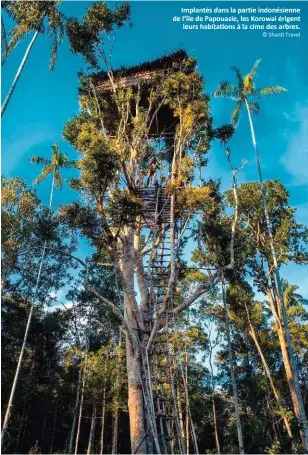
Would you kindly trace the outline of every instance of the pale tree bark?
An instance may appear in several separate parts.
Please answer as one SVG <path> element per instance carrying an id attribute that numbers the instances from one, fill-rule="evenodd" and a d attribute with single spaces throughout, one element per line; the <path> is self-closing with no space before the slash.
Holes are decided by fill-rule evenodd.
<path id="1" fill-rule="evenodd" d="M 81 422 L 83 410 L 84 395 L 85 389 L 86 378 L 87 370 L 86 372 L 87 366 L 88 346 L 88 339 L 86 342 L 85 364 L 82 370 L 82 384 L 80 402 L 78 420 L 77 430 L 75 442 L 75 455 L 79 454 L 78 453 L 79 438 L 80 436 Z"/>
<path id="2" fill-rule="evenodd" d="M 292 433 L 290 425 L 288 420 L 284 412 L 283 405 L 282 407 L 280 395 L 275 385 L 272 377 L 271 372 L 263 352 L 262 348 L 260 344 L 254 327 L 252 323 L 247 305 L 245 303 L 245 307 L 247 315 L 249 326 L 249 333 L 255 345 L 260 357 L 265 373 L 270 384 L 271 389 L 274 396 L 276 400 L 278 408 L 281 413 L 283 420 L 285 428 L 289 437 L 292 438 Z"/>
<path id="3" fill-rule="evenodd" d="M 126 350 L 127 356 L 128 391 L 128 403 L 130 427 L 130 436 L 132 453 L 138 453 L 143 454 L 147 453 L 146 446 L 146 442 L 144 438 L 145 432 L 144 421 L 145 423 L 145 418 L 142 387 L 140 373 L 140 361 L 139 356 L 129 340 L 126 340 L 127 346 Z"/>
<path id="4" fill-rule="evenodd" d="M 215 439 L 216 451 L 219 455 L 221 451 L 220 447 L 220 443 L 219 439 L 217 421 L 216 409 L 215 396 L 215 385 L 213 367 L 212 362 L 213 346 L 211 340 L 209 340 L 209 362 L 211 375 L 212 397 L 213 420 L 214 430 Z M 211 332 L 210 330 L 209 338 L 210 338 Z"/>
<path id="5" fill-rule="evenodd" d="M 104 452 L 104 435 L 105 423 L 106 403 L 106 376 L 107 366 L 107 362 L 105 362 L 104 373 L 103 394 L 102 401 L 101 420 L 101 426 L 100 445 L 100 455 L 102 455 Z"/>
<path id="6" fill-rule="evenodd" d="M 91 420 L 91 424 L 89 436 L 88 446 L 87 451 L 87 455 L 89 455 L 91 454 L 91 450 L 94 442 L 95 429 L 96 423 L 96 406 L 93 406 L 93 408 Z"/>
<path id="7" fill-rule="evenodd" d="M 179 388 L 177 386 L 177 391 L 176 395 L 177 399 L 177 404 L 179 417 L 179 421 L 180 425 L 181 435 L 183 442 L 185 441 L 185 434 L 184 423 L 182 406 L 180 394 Z"/>
<path id="8" fill-rule="evenodd" d="M 112 450 L 112 454 L 117 454 L 118 444 L 118 430 L 119 408 L 119 396 L 121 384 L 120 379 L 121 357 L 120 349 L 121 349 L 122 342 L 121 333 L 121 329 L 119 332 L 119 340 L 117 358 L 117 366 L 115 386 L 115 397 L 114 406 L 113 423 L 113 427 Z"/>
<path id="9" fill-rule="evenodd" d="M 77 420 L 77 416 L 79 405 L 81 387 L 82 377 L 82 367 L 79 367 L 78 378 L 76 395 L 76 399 L 74 411 L 74 415 L 70 435 L 68 453 L 72 453 L 73 448 L 73 444 L 75 433 Z"/>
<path id="10" fill-rule="evenodd" d="M 233 352 L 232 348 L 231 337 L 227 304 L 225 292 L 225 287 L 224 280 L 222 280 L 222 289 L 224 310 L 224 314 L 226 329 L 228 349 L 229 365 L 233 391 L 234 403 L 236 417 L 237 435 L 238 433 L 239 454 L 245 454 L 244 450 L 242 430 L 239 405 L 237 388 L 235 376 L 234 371 L 234 363 Z"/>
<path id="11" fill-rule="evenodd" d="M 308 452 L 308 423 L 300 387 L 299 377 L 297 365 L 294 353 L 292 341 L 289 327 L 287 314 L 284 302 L 284 297 L 275 247 L 274 243 L 273 230 L 266 199 L 266 191 L 263 180 L 262 173 L 256 139 L 249 105 L 247 100 L 245 100 L 251 132 L 252 139 L 256 160 L 262 198 L 263 205 L 265 216 L 274 270 L 275 283 L 277 291 L 277 299 L 279 304 L 279 308 L 282 316 L 282 329 L 285 334 L 282 334 L 286 341 L 289 360 L 288 374 L 292 376 L 292 383 L 293 383 L 291 395 L 295 414 L 297 418 L 302 442 L 307 452 Z"/>
<path id="12" fill-rule="evenodd" d="M 190 410 L 189 398 L 188 387 L 188 357 L 187 348 L 185 344 L 185 382 L 184 384 L 185 388 L 186 408 L 186 451 L 187 455 L 189 454 L 190 440 L 190 435 L 189 428 L 190 422 L 189 424 Z"/>
<path id="13" fill-rule="evenodd" d="M 29 56 L 31 50 L 39 33 L 40 32 L 36 31 L 33 36 L 27 48 L 23 58 L 18 69 L 11 86 L 2 106 L 1 111 L 1 117 L 3 116 L 9 103 L 17 84 L 25 65 Z"/>
<path id="14" fill-rule="evenodd" d="M 102 455 L 104 452 L 104 437 L 105 419 L 105 394 L 106 390 L 104 387 L 103 400 L 101 415 L 101 426 L 100 445 L 100 455 Z"/>
<path id="15" fill-rule="evenodd" d="M 132 453 L 146 453 L 145 427 L 144 396 L 143 398 L 141 371 L 141 357 L 140 350 L 137 344 L 133 345 L 131 341 L 127 337 L 126 344 L 126 361 L 128 380 L 128 402 L 130 426 L 130 436 Z M 124 248 L 122 262 L 122 269 L 123 277 L 127 284 L 127 288 L 124 292 L 124 306 L 125 318 L 129 327 L 133 330 L 138 333 L 138 325 L 134 314 L 134 310 L 131 306 L 131 299 L 134 292 L 134 241 L 133 230 L 129 227 L 124 242 Z"/>

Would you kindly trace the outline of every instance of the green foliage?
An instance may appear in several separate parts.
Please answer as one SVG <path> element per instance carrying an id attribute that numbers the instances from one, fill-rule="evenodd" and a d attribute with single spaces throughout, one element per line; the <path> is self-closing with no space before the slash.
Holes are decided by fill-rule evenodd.
<path id="1" fill-rule="evenodd" d="M 140 199 L 130 194 L 127 190 L 123 190 L 114 195 L 111 199 L 107 212 L 107 217 L 110 218 L 113 226 L 120 229 L 124 225 L 126 226 L 135 224 L 136 218 L 141 216 L 143 212 L 144 208 L 144 202 Z"/>
<path id="2" fill-rule="evenodd" d="M 256 88 L 255 83 L 258 68 L 262 60 L 257 60 L 254 64 L 250 72 L 244 76 L 238 68 L 232 66 L 231 68 L 235 73 L 238 84 L 238 88 L 226 81 L 221 82 L 214 93 L 214 97 L 222 97 L 231 99 L 237 101 L 237 103 L 233 111 L 231 120 L 234 127 L 237 127 L 242 109 L 247 102 L 250 112 L 255 115 L 259 115 L 260 107 L 256 100 L 268 95 L 275 95 L 288 91 L 284 88 L 279 86 L 271 86 L 259 89 Z"/>
<path id="3" fill-rule="evenodd" d="M 289 195 L 285 188 L 280 182 L 274 180 L 265 182 L 268 209 L 272 222 L 272 226 L 275 248 L 280 252 L 279 257 L 279 263 L 295 262 L 305 264 L 308 258 L 307 251 L 307 228 L 295 221 L 295 210 L 289 206 Z M 254 254 L 257 254 L 257 248 L 270 264 L 271 262 L 271 255 L 263 206 L 260 188 L 258 183 L 245 183 L 238 188 L 238 203 L 241 225 L 245 232 L 246 239 L 253 248 Z M 226 200 L 229 205 L 234 205 L 234 194 L 230 191 L 226 193 Z"/>
<path id="4" fill-rule="evenodd" d="M 49 70 L 54 68 L 56 61 L 58 50 L 58 48 L 62 41 L 64 36 L 65 20 L 64 15 L 58 10 L 59 1 L 47 1 L 49 2 L 35 1 L 29 1 L 18 2 L 12 1 L 2 2 L 4 3 L 3 7 L 11 18 L 17 23 L 10 32 L 10 38 L 7 49 L 7 56 L 15 48 L 19 41 L 32 31 L 37 31 L 40 33 L 46 33 L 50 41 L 51 53 Z"/>
<path id="5" fill-rule="evenodd" d="M 51 160 L 40 157 L 34 156 L 30 158 L 30 162 L 40 165 L 45 165 L 40 175 L 36 178 L 34 183 L 37 184 L 44 180 L 49 174 L 53 176 L 55 186 L 61 189 L 63 181 L 60 171 L 61 168 L 71 169 L 76 167 L 77 165 L 76 161 L 69 161 L 67 155 L 59 151 L 58 143 L 56 143 L 51 147 L 52 151 L 52 156 Z"/>
<path id="6" fill-rule="evenodd" d="M 123 27 L 130 17 L 130 5 L 126 2 L 119 6 L 117 6 L 112 10 L 103 0 L 92 4 L 86 11 L 86 15 L 80 22 L 76 19 L 69 19 L 67 23 L 67 33 L 69 40 L 71 51 L 76 54 L 81 54 L 92 67 L 98 67 L 99 52 L 98 49 L 103 40 L 103 34 L 109 35 L 117 29 Z"/>
<path id="7" fill-rule="evenodd" d="M 7 179 L 5 176 L 2 181 L 2 264 L 3 294 L 12 293 L 27 296 L 31 295 L 35 286 L 38 268 L 44 242 L 48 241 L 49 254 L 45 261 L 45 268 L 42 272 L 41 282 L 42 286 L 39 291 L 38 301 L 47 303 L 53 299 L 48 291 L 59 289 L 63 284 L 69 275 L 68 269 L 72 264 L 69 254 L 74 250 L 76 244 L 74 236 L 68 227 L 61 223 L 42 205 L 34 192 L 28 189 L 25 182 L 18 178 Z"/>

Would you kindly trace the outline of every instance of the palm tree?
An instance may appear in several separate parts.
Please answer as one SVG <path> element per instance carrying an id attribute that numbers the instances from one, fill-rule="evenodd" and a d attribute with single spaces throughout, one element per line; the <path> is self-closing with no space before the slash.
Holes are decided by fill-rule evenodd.
<path id="1" fill-rule="evenodd" d="M 8 50 L 8 46 L 6 30 L 4 22 L 2 16 L 1 18 L 1 64 L 2 66 L 5 62 L 7 55 Z"/>
<path id="2" fill-rule="evenodd" d="M 301 294 L 297 293 L 298 286 L 290 284 L 287 280 L 283 279 L 282 281 L 282 285 L 284 294 L 284 302 L 287 309 L 288 310 L 289 308 L 297 306 L 297 307 L 308 304 L 308 300 L 304 298 Z"/>
<path id="3" fill-rule="evenodd" d="M 59 151 L 58 143 L 55 143 L 52 147 L 52 159 L 47 159 L 35 156 L 30 158 L 30 162 L 41 165 L 45 165 L 40 175 L 36 178 L 34 183 L 37 184 L 44 180 L 47 176 L 52 175 L 52 181 L 49 202 L 49 214 L 51 210 L 54 191 L 55 186 L 61 189 L 63 181 L 60 171 L 61 168 L 69 169 L 76 168 L 76 161 L 69 161 L 66 154 Z M 45 240 L 43 245 L 35 287 L 27 323 L 23 341 L 15 374 L 4 420 L 1 439 L 3 444 L 13 404 L 14 396 L 20 372 L 21 365 L 23 358 L 35 305 L 35 302 L 38 292 L 40 281 L 47 245 L 47 240 Z"/>
<path id="4" fill-rule="evenodd" d="M 16 46 L 20 40 L 32 31 L 35 31 L 23 57 L 1 109 L 1 116 L 3 116 L 27 61 L 31 50 L 39 34 L 47 34 L 50 41 L 51 53 L 49 68 L 51 70 L 54 68 L 57 56 L 59 44 L 62 42 L 64 34 L 64 15 L 58 9 L 59 0 L 43 2 L 41 1 L 25 1 L 21 2 L 9 1 L 3 2 L 3 7 L 11 18 L 15 20 L 16 24 L 10 33 L 11 38 L 7 44 L 5 55 L 6 58 Z M 1 62 L 4 63 L 5 59 Z"/>
<path id="5" fill-rule="evenodd" d="M 278 301 L 281 310 L 282 318 L 289 355 L 292 372 L 297 403 L 293 407 L 299 410 L 295 412 L 298 419 L 301 436 L 304 446 L 308 452 L 308 425 L 303 401 L 300 388 L 298 371 L 293 348 L 288 322 L 287 312 L 285 307 L 283 290 L 275 248 L 272 225 L 269 214 L 266 197 L 266 191 L 263 180 L 255 133 L 251 114 L 258 114 L 260 109 L 259 103 L 256 101 L 268 95 L 274 95 L 288 91 L 280 86 L 270 86 L 260 89 L 256 89 L 255 82 L 258 68 L 260 64 L 261 60 L 257 60 L 248 74 L 244 76 L 239 69 L 235 67 L 230 68 L 235 72 L 238 84 L 238 88 L 227 81 L 221 82 L 214 93 L 214 97 L 222 97 L 231 99 L 237 102 L 232 114 L 232 124 L 237 127 L 242 110 L 246 106 L 251 133 L 261 191 L 262 200 L 265 216 L 272 258 L 273 264 L 273 269 Z"/>
<path id="6" fill-rule="evenodd" d="M 36 156 L 31 157 L 30 160 L 32 163 L 45 166 L 42 171 L 40 175 L 35 179 L 34 184 L 40 184 L 44 179 L 50 175 L 52 175 L 52 183 L 50 196 L 49 207 L 50 211 L 52 203 L 54 189 L 54 185 L 60 189 L 62 189 L 63 180 L 60 171 L 62 168 L 67 169 L 72 169 L 77 167 L 77 162 L 74 160 L 69 160 L 66 154 L 59 151 L 59 146 L 57 142 L 51 147 L 52 151 L 52 159 L 47 159 Z"/>

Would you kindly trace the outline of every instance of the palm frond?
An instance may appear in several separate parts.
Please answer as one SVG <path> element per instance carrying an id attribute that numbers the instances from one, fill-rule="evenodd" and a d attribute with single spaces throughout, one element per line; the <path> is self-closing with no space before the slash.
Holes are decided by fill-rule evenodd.
<path id="1" fill-rule="evenodd" d="M 237 103 L 232 113 L 231 121 L 233 126 L 236 128 L 238 126 L 239 120 L 243 105 L 243 99 L 240 99 Z"/>
<path id="2" fill-rule="evenodd" d="M 51 165 L 49 165 L 44 168 L 39 176 L 34 180 L 34 184 L 38 184 L 46 178 L 46 177 L 54 172 L 54 167 Z"/>
<path id="3" fill-rule="evenodd" d="M 49 20 L 47 26 L 47 33 L 50 43 L 51 51 L 51 55 L 49 65 L 49 70 L 51 71 L 54 69 L 58 53 L 58 49 L 62 42 L 64 37 L 65 31 L 65 16 L 61 13 L 58 10 L 52 19 L 53 21 Z"/>
<path id="4" fill-rule="evenodd" d="M 250 102 L 248 103 L 250 112 L 254 115 L 258 115 L 260 111 L 260 107 L 259 103 L 255 102 Z"/>
<path id="5" fill-rule="evenodd" d="M 1 1 L 1 8 L 5 10 L 9 17 L 15 21 L 16 21 L 16 12 L 11 1 Z"/>
<path id="6" fill-rule="evenodd" d="M 268 95 L 274 95 L 279 94 L 283 92 L 287 92 L 287 89 L 284 88 L 280 86 L 270 86 L 268 87 L 259 89 L 255 89 L 252 94 L 253 96 L 257 98 L 261 98 Z"/>
<path id="7" fill-rule="evenodd" d="M 214 93 L 214 97 L 221 97 L 228 98 L 233 100 L 237 100 L 239 99 L 241 94 L 240 90 L 228 82 L 224 81 L 219 84 L 219 85 Z"/>
<path id="8" fill-rule="evenodd" d="M 259 66 L 261 62 L 261 59 L 258 59 L 254 64 L 249 74 L 250 74 L 252 83 L 253 83 Z"/>
<path id="9" fill-rule="evenodd" d="M 54 172 L 54 180 L 55 186 L 59 188 L 60 189 L 62 188 L 62 184 L 63 180 L 59 171 L 59 169 L 55 169 Z"/>
<path id="10" fill-rule="evenodd" d="M 244 84 L 244 80 L 243 76 L 241 72 L 237 67 L 233 66 L 231 66 L 231 71 L 232 69 L 235 73 L 238 81 L 238 85 L 241 92 L 242 91 Z"/>
<path id="11" fill-rule="evenodd" d="M 55 143 L 51 146 L 52 154 L 52 162 L 54 163 L 59 161 L 59 145 L 57 141 L 56 143 Z"/>
<path id="12" fill-rule="evenodd" d="M 51 160 L 47 159 L 38 156 L 34 156 L 29 159 L 29 161 L 32 163 L 42 165 L 51 165 Z"/>
<path id="13" fill-rule="evenodd" d="M 78 168 L 78 160 L 66 160 L 68 161 L 64 161 L 61 165 L 61 167 L 65 168 L 66 169 L 71 169 Z"/>
<path id="14" fill-rule="evenodd" d="M 10 32 L 11 39 L 9 40 L 7 50 L 7 56 L 8 56 L 20 41 L 30 32 L 31 32 L 31 29 L 24 27 L 24 25 L 16 25 Z"/>
<path id="15" fill-rule="evenodd" d="M 6 30 L 4 22 L 2 16 L 1 18 L 1 65 L 3 65 L 5 63 L 7 55 L 8 48 L 8 44 Z"/>

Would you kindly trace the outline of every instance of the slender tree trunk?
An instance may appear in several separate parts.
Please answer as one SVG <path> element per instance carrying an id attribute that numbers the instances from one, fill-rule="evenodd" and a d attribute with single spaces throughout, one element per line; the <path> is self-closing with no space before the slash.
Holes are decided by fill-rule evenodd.
<path id="1" fill-rule="evenodd" d="M 186 363 L 185 366 L 185 387 L 186 407 L 186 451 L 187 455 L 189 454 L 190 440 L 189 424 L 190 408 L 189 400 L 188 387 L 188 356 L 186 346 L 185 347 L 185 351 L 186 349 L 185 356 Z"/>
<path id="2" fill-rule="evenodd" d="M 116 407 L 115 411 L 114 409 L 113 422 L 113 429 L 112 448 L 112 454 L 117 454 L 118 436 L 118 420 L 119 416 L 118 407 Z"/>
<path id="3" fill-rule="evenodd" d="M 224 313 L 226 329 L 227 337 L 228 349 L 229 361 L 229 365 L 233 390 L 234 402 L 236 418 L 237 431 L 238 435 L 239 451 L 240 454 L 244 454 L 243 438 L 242 431 L 241 423 L 239 406 L 237 388 L 235 376 L 234 371 L 234 362 L 232 349 L 230 329 L 228 313 L 226 298 L 225 291 L 224 278 L 222 284 L 222 289 L 224 309 Z"/>
<path id="4" fill-rule="evenodd" d="M 245 305 L 250 331 L 249 329 L 249 333 L 253 341 L 260 356 L 263 367 L 271 387 L 272 391 L 277 403 L 279 411 L 281 411 L 283 418 L 284 424 L 289 437 L 292 438 L 292 433 L 290 425 L 286 416 L 285 415 L 283 407 L 281 404 L 281 401 L 279 393 L 274 384 L 270 370 L 264 355 L 260 344 L 254 327 L 251 321 L 247 305 Z"/>
<path id="5" fill-rule="evenodd" d="M 114 408 L 113 423 L 114 421 L 113 428 L 112 450 L 112 454 L 117 454 L 118 438 L 118 430 L 119 408 L 119 397 L 121 385 L 120 375 L 121 373 L 121 353 L 120 351 L 122 343 L 122 338 L 121 329 L 119 335 L 119 340 L 117 358 L 117 366 L 115 386 L 115 399 Z"/>
<path id="6" fill-rule="evenodd" d="M 106 377 L 107 365 L 107 361 L 105 362 L 104 371 L 104 375 L 103 392 L 101 418 L 101 426 L 100 445 L 100 455 L 102 455 L 104 450 L 104 436 L 105 422 L 106 402 Z"/>
<path id="7" fill-rule="evenodd" d="M 56 424 L 57 418 L 58 405 L 56 404 L 55 410 L 54 421 L 53 428 L 52 439 L 51 443 L 50 454 L 54 453 L 53 452 L 53 448 L 55 435 Z"/>
<path id="8" fill-rule="evenodd" d="M 212 346 L 211 344 L 210 349 L 209 361 L 211 373 L 212 397 L 212 401 L 213 417 L 214 430 L 215 440 L 216 450 L 217 454 L 220 454 L 221 449 L 220 448 L 220 444 L 218 432 L 217 419 L 216 411 L 215 394 L 215 388 L 214 375 L 212 363 Z"/>
<path id="9" fill-rule="evenodd" d="M 8 403 L 6 411 L 2 428 L 1 440 L 1 444 L 3 444 L 5 438 L 10 417 L 14 399 L 15 393 L 16 388 L 20 373 L 23 358 L 26 347 L 29 332 L 33 314 L 36 299 L 38 292 L 42 270 L 44 261 L 47 244 L 47 241 L 45 240 L 40 260 L 38 273 L 35 288 L 29 313 L 25 332 L 23 342 L 20 353 L 16 370 Z M 50 195 L 49 206 L 49 211 L 50 211 L 52 203 L 54 188 L 54 175 L 53 175 Z"/>
<path id="10" fill-rule="evenodd" d="M 93 410 L 91 420 L 91 424 L 89 438 L 87 451 L 87 455 L 90 455 L 91 453 L 92 446 L 94 441 L 95 430 L 96 422 L 96 406 L 93 406 Z"/>
<path id="11" fill-rule="evenodd" d="M 76 438 L 75 443 L 75 455 L 77 455 L 78 451 L 79 440 L 80 434 L 81 425 L 81 421 L 83 410 L 84 393 L 85 389 L 86 373 L 87 366 L 88 346 L 88 339 L 86 343 L 85 365 L 82 371 L 83 377 L 82 381 L 82 385 L 80 403 L 78 421 Z"/>
<path id="12" fill-rule="evenodd" d="M 74 411 L 74 415 L 70 435 L 68 452 L 72 454 L 73 448 L 73 444 L 77 420 L 78 407 L 79 407 L 80 394 L 82 375 L 82 367 L 79 367 L 78 378 L 77 388 L 76 395 L 76 399 Z"/>
<path id="13" fill-rule="evenodd" d="M 39 33 L 40 32 L 36 31 L 33 36 L 29 44 L 22 60 L 15 76 L 13 82 L 5 99 L 3 105 L 1 109 L 1 117 L 2 117 L 6 109 L 15 89 L 21 74 L 23 70 L 35 41 Z"/>
<path id="14" fill-rule="evenodd" d="M 173 360 L 173 366 L 172 364 L 172 360 L 171 358 L 169 342 L 168 343 L 168 360 L 169 364 L 171 393 L 173 405 L 174 419 L 175 429 L 177 434 L 178 440 L 179 450 L 181 454 L 185 454 L 185 446 L 183 437 L 183 433 L 185 438 L 185 435 L 183 425 L 183 421 L 181 413 L 182 413 L 179 394 L 177 392 L 175 388 L 174 380 L 176 368 L 175 363 L 175 357 Z"/>
<path id="15" fill-rule="evenodd" d="M 183 412 L 182 408 L 181 399 L 178 387 L 177 390 L 177 394 L 176 392 L 177 398 L 177 403 L 179 419 L 181 434 L 184 443 L 185 439 L 185 434 L 184 425 Z"/>
<path id="16" fill-rule="evenodd" d="M 250 126 L 253 145 L 254 148 L 261 190 L 263 205 L 270 244 L 271 252 L 274 268 L 275 281 L 280 311 L 281 311 L 283 324 L 290 362 L 291 371 L 290 372 L 293 378 L 295 406 L 294 411 L 298 420 L 301 439 L 308 453 L 308 422 L 306 416 L 304 404 L 300 388 L 298 369 L 295 358 L 288 322 L 287 312 L 285 308 L 283 292 L 276 253 L 274 244 L 273 231 L 266 200 L 266 192 L 263 180 L 262 173 L 254 129 L 252 119 L 248 102 L 245 100 Z"/>
<path id="17" fill-rule="evenodd" d="M 100 455 L 102 455 L 104 452 L 104 437 L 105 419 L 105 407 L 106 391 L 106 387 L 104 387 L 103 396 L 103 402 L 101 416 L 101 427 L 100 446 Z"/>

